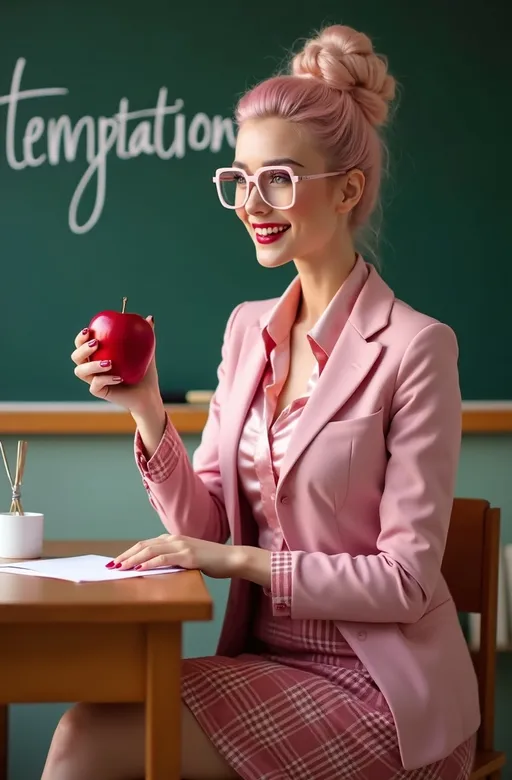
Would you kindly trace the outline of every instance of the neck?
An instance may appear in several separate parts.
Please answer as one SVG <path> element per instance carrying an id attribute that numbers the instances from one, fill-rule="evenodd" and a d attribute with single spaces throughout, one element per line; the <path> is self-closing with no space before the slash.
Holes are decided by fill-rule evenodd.
<path id="1" fill-rule="evenodd" d="M 346 243 L 340 252 L 339 248 L 335 255 L 327 256 L 321 259 L 295 261 L 301 283 L 302 294 L 296 322 L 308 331 L 314 325 L 323 313 L 354 267 L 357 255 L 351 240 Z"/>

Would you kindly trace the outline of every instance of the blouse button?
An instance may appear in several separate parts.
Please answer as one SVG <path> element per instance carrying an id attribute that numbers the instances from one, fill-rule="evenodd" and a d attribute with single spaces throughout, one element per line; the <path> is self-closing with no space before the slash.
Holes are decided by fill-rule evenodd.
<path id="1" fill-rule="evenodd" d="M 281 503 L 284 504 L 288 504 L 289 502 L 289 496 L 287 495 L 283 495 L 280 500 Z"/>
<path id="2" fill-rule="evenodd" d="M 360 630 L 362 631 L 358 631 L 357 636 L 359 640 L 363 641 L 365 640 L 367 636 L 367 633 L 368 632 Z"/>

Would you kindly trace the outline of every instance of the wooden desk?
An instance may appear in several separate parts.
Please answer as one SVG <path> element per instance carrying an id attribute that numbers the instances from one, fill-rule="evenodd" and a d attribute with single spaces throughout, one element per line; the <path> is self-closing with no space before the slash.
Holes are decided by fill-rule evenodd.
<path id="1" fill-rule="evenodd" d="M 0 573 L 0 780 L 7 780 L 7 704 L 12 703 L 45 702 L 146 702 L 146 780 L 180 780 L 180 678 L 182 622 L 212 618 L 212 602 L 199 572 L 194 571 L 112 582 L 78 583 Z M 44 556 L 66 556 L 94 553 L 114 557 L 134 542 L 129 541 L 56 541 L 45 544 Z"/>

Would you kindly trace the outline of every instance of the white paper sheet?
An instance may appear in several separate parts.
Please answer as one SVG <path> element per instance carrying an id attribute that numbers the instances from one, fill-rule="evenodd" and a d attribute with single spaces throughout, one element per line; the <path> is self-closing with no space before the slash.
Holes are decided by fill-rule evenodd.
<path id="1" fill-rule="evenodd" d="M 131 570 L 107 569 L 106 565 L 112 558 L 92 554 L 79 556 L 60 558 L 52 558 L 0 564 L 0 572 L 30 576 L 36 576 L 60 579 L 76 582 L 93 582 L 125 579 L 143 576 L 152 576 L 183 571 L 183 569 L 174 567 L 163 567 L 139 571 Z"/>

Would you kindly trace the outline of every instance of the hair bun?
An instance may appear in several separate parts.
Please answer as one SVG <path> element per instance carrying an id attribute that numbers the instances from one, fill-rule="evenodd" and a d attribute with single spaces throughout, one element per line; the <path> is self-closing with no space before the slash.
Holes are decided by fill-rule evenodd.
<path id="1" fill-rule="evenodd" d="M 328 86 L 341 92 L 350 92 L 353 99 L 359 106 L 370 123 L 376 127 L 385 123 L 388 116 L 389 106 L 395 95 L 395 79 L 388 74 L 386 58 L 375 53 L 371 41 L 366 35 L 346 26 L 337 25 L 324 28 L 316 38 L 307 41 L 302 51 L 292 59 L 292 75 L 320 79 Z"/>

